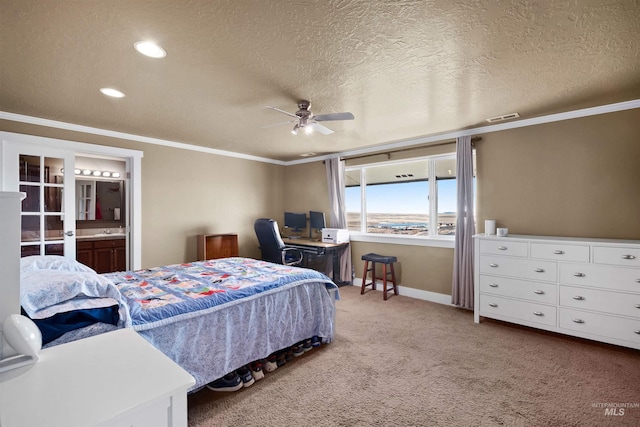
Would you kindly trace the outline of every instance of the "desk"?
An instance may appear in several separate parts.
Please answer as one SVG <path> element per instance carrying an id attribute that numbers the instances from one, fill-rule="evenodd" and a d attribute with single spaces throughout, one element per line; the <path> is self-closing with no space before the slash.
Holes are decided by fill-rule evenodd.
<path id="1" fill-rule="evenodd" d="M 299 238 L 300 239 L 282 238 L 286 246 L 297 249 L 305 253 L 309 253 L 322 256 L 323 255 L 330 255 L 332 258 L 332 280 L 338 285 L 346 283 L 340 280 L 340 259 L 339 254 L 340 250 L 349 246 L 349 242 L 333 244 L 335 243 L 327 243 L 315 240 Z"/>

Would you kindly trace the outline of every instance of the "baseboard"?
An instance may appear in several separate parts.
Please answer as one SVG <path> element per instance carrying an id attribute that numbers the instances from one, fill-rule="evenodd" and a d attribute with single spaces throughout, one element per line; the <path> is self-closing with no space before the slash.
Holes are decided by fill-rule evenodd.
<path id="1" fill-rule="evenodd" d="M 454 306 L 451 302 L 451 295 L 444 294 L 421 290 L 404 286 L 405 287 L 398 285 L 398 291 L 400 295 L 446 305 Z M 352 284 L 354 286 L 361 287 L 362 283 L 362 279 L 355 277 Z M 377 287 L 376 291 L 382 292 L 382 280 L 376 280 Z"/>

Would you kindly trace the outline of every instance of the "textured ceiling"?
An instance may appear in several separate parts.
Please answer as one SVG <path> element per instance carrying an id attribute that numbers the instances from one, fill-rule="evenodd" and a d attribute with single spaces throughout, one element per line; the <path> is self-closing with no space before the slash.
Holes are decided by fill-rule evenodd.
<path id="1" fill-rule="evenodd" d="M 524 118 L 640 98 L 640 2 L 631 0 L 624 1 L 356 0 L 106 0 L 0 0 L 0 110 L 8 112 L 282 160 L 298 159 L 301 153 L 314 152 L 321 155 L 484 125 L 486 118 L 517 111 Z M 311 99 L 314 114 L 351 111 L 356 120 L 324 123 L 336 132 L 332 135 L 292 136 L 289 126 L 262 128 L 288 119 L 283 115 L 263 107 L 269 105 L 295 113 L 298 99 Z M 165 59 L 149 59 L 132 49 L 136 40 L 155 39 L 169 53 Z M 108 99 L 97 90 L 108 85 L 124 91 L 124 99 Z"/>

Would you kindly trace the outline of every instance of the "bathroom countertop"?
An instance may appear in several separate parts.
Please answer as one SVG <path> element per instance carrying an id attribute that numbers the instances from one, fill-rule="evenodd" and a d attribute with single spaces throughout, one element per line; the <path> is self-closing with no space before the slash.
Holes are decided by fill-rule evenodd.
<path id="1" fill-rule="evenodd" d="M 108 234 L 86 235 L 80 235 L 76 236 L 76 240 L 82 241 L 91 240 L 106 240 L 119 239 L 123 239 L 127 236 L 124 234 L 117 233 L 111 233 L 113 234 Z"/>

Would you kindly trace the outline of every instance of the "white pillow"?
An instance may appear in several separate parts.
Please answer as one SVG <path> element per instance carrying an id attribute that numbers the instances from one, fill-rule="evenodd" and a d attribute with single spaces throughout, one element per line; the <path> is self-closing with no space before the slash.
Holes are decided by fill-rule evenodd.
<path id="1" fill-rule="evenodd" d="M 97 273 L 93 269 L 73 259 L 56 255 L 36 255 L 32 256 L 24 257 L 20 260 L 21 264 L 20 271 L 24 272 L 42 270 L 52 270 L 74 272 L 84 272 Z"/>
<path id="2" fill-rule="evenodd" d="M 22 307 L 32 319 L 39 310 L 79 297 L 100 298 L 104 297 L 117 299 L 121 298 L 117 289 L 111 280 L 94 272 L 61 271 L 61 270 L 42 269 L 27 271 L 21 274 L 20 298 Z"/>

